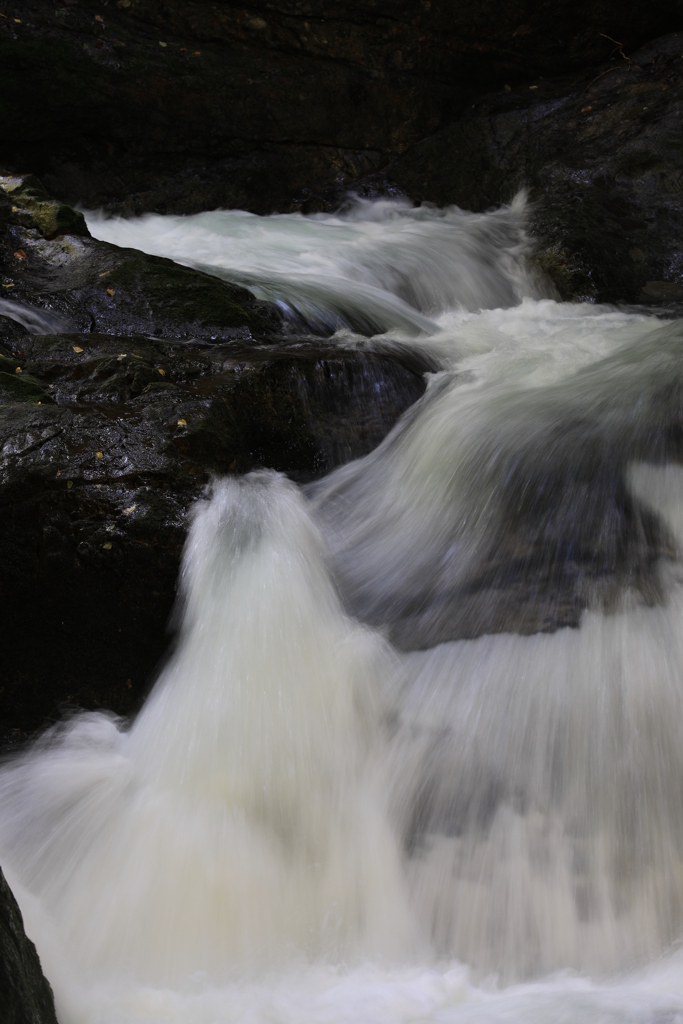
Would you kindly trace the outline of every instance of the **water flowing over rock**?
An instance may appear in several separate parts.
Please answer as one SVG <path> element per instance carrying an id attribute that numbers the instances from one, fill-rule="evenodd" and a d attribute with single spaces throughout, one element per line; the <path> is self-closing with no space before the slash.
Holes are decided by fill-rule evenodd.
<path id="1" fill-rule="evenodd" d="M 537 264 L 551 276 L 562 298 L 677 305 L 683 301 L 683 269 L 680 238 L 683 225 L 683 143 L 679 126 L 683 101 L 683 34 L 664 37 L 635 52 L 619 53 L 618 62 L 587 75 L 544 81 L 482 98 L 459 120 L 410 150 L 385 171 L 385 180 L 420 202 L 426 199 L 439 205 L 454 203 L 466 209 L 483 210 L 510 200 L 521 187 L 529 189 L 534 208 L 529 227 L 538 244 Z"/>
<path id="2" fill-rule="evenodd" d="M 0 671 L 0 729 L 5 738 L 37 728 L 66 706 L 108 707 L 123 715 L 137 706 L 168 641 L 166 632 L 187 524 L 187 511 L 213 473 L 243 473 L 261 464 L 307 481 L 371 450 L 382 440 L 401 413 L 425 391 L 421 373 L 430 362 L 414 354 L 344 349 L 312 337 L 284 337 L 281 313 L 240 287 L 165 260 L 75 234 L 46 239 L 36 229 L 21 225 L 22 208 L 4 224 L 3 264 L 13 285 L 0 301 L 0 592 L 5 600 L 8 644 Z M 3 182 L 16 207 L 27 190 L 14 179 Z M 41 644 L 31 642 L 40 621 Z M 21 244 L 25 259 L 11 256 Z"/>

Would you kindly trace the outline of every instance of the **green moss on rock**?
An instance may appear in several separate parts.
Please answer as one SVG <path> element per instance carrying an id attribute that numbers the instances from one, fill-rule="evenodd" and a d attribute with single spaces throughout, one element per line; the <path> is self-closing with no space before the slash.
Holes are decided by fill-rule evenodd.
<path id="1" fill-rule="evenodd" d="M 23 403 L 48 403 L 52 401 L 43 387 L 35 378 L 25 375 L 20 375 L 16 373 L 10 373 L 0 370 L 0 405 Z"/>

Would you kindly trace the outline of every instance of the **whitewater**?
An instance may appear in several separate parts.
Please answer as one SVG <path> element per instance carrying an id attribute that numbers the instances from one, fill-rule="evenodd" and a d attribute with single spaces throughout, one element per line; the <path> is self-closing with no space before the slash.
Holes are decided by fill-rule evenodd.
<path id="1" fill-rule="evenodd" d="M 509 206 L 481 215 L 390 200 L 355 200 L 337 214 L 256 216 L 236 211 L 127 220 L 87 214 L 93 236 L 175 260 L 244 286 L 281 308 L 287 345 L 310 335 L 331 337 L 340 348 L 411 354 L 426 366 L 427 390 L 375 451 L 302 488 L 270 470 L 215 479 L 193 512 L 179 583 L 180 635 L 141 712 L 129 723 L 102 712 L 73 716 L 0 766 L 0 860 L 55 993 L 60 1024 L 284 1024 L 518 1022 L 673 1024 L 683 1016 L 683 323 L 643 310 L 560 302 L 533 268 L 523 196 Z"/>

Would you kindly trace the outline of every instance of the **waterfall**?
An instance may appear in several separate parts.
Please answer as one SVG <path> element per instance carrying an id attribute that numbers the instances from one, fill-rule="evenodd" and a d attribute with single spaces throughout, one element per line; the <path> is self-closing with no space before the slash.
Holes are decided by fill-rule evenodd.
<path id="1" fill-rule="evenodd" d="M 215 480 L 193 514 L 180 577 L 178 643 L 137 718 L 125 723 L 103 713 L 77 715 L 60 724 L 0 769 L 0 856 L 55 990 L 61 1024 L 397 1021 L 683 1021 L 683 689 L 683 466 L 679 465 L 683 390 L 683 325 L 632 311 L 554 301 L 530 271 L 522 197 L 510 207 L 482 216 L 391 202 L 357 202 L 337 215 L 259 217 L 233 212 L 122 221 L 89 215 L 92 234 L 203 268 L 282 304 L 294 330 L 332 331 L 339 347 L 418 349 L 433 367 L 425 394 L 373 453 L 302 489 L 272 471 Z"/>

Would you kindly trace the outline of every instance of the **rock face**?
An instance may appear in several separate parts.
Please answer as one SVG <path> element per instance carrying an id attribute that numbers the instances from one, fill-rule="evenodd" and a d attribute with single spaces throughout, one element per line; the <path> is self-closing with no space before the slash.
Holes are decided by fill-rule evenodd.
<path id="1" fill-rule="evenodd" d="M 21 912 L 1 870 L 0 871 L 0 1006 L 3 1024 L 57 1024 L 52 990 L 42 972 L 39 958 L 34 945 L 25 934 Z"/>
<path id="2" fill-rule="evenodd" d="M 0 299 L 0 597 L 6 638 L 0 670 L 0 741 L 37 728 L 69 706 L 107 707 L 123 715 L 136 707 L 169 640 L 166 632 L 190 507 L 214 473 L 245 472 L 262 465 L 307 481 L 377 446 L 401 413 L 425 391 L 419 368 L 406 367 L 385 355 L 341 350 L 323 341 L 286 338 L 274 310 L 242 290 L 169 262 L 72 234 L 50 239 L 20 222 L 28 215 L 22 207 L 5 219 L 2 252 L 6 299 Z"/>
<path id="3" fill-rule="evenodd" d="M 553 280 L 562 298 L 655 303 L 683 301 L 683 134 L 683 34 L 665 36 L 594 75 L 549 82 L 487 96 L 474 105 L 466 116 L 412 149 L 386 171 L 384 187 L 397 187 L 419 202 L 427 200 L 443 205 L 451 203 L 479 211 L 508 200 L 522 187 L 529 188 L 533 205 L 532 232 L 540 243 L 536 259 Z"/>
<path id="4" fill-rule="evenodd" d="M 454 5 L 446 0 L 284 0 L 280 4 L 257 0 L 246 7 L 220 0 L 8 0 L 0 19 L 0 168 L 37 172 L 61 200 L 131 210 L 187 212 L 221 206 L 246 208 L 259 212 L 288 209 L 308 192 L 355 180 L 384 166 L 389 160 L 459 116 L 475 96 L 496 87 L 570 73 L 609 59 L 614 46 L 607 37 L 620 40 L 627 53 L 655 36 L 679 28 L 682 0 L 667 0 L 645 7 L 636 0 L 544 0 L 468 0 Z"/>

